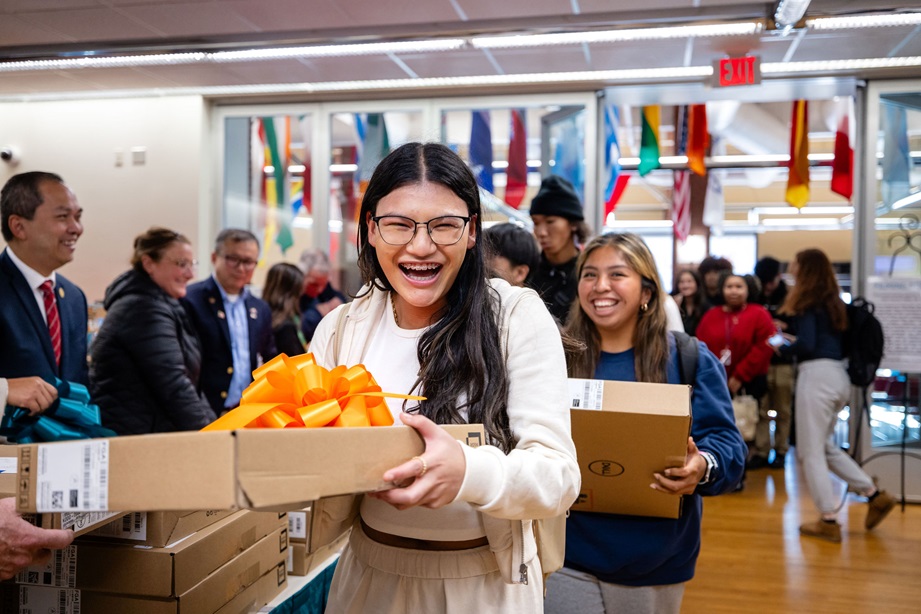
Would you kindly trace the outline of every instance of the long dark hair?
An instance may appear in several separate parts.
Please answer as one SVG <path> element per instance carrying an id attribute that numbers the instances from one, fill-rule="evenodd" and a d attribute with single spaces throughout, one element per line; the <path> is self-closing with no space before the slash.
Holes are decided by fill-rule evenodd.
<path id="1" fill-rule="evenodd" d="M 848 325 L 846 307 L 839 295 L 840 291 L 833 268 L 826 254 L 818 249 L 813 248 L 799 251 L 795 257 L 797 268 L 794 285 L 778 312 L 782 315 L 795 316 L 801 315 L 809 310 L 823 310 L 829 315 L 834 329 L 840 332 L 846 330 Z"/>
<path id="2" fill-rule="evenodd" d="M 481 207 L 476 180 L 464 161 L 447 147 L 436 143 L 408 143 L 393 151 L 380 162 L 373 173 L 362 201 L 358 233 L 358 263 L 364 283 L 371 284 L 367 292 L 393 290 L 380 265 L 375 248 L 368 242 L 369 218 L 374 215 L 381 199 L 401 187 L 425 182 L 439 184 L 449 189 L 466 204 L 477 238 L 475 245 L 467 251 L 456 278 L 446 297 L 446 304 L 435 323 L 424 332 L 418 343 L 419 376 L 412 389 L 420 389 L 428 399 L 420 404 L 418 412 L 439 424 L 483 423 L 488 436 L 493 443 L 508 453 L 515 445 L 507 413 L 509 385 L 507 369 L 500 343 L 498 317 L 500 307 L 498 294 L 489 286 L 482 239 Z"/>
<path id="3" fill-rule="evenodd" d="M 709 308 L 709 304 L 707 300 L 706 290 L 701 275 L 695 270 L 690 268 L 686 268 L 679 271 L 675 277 L 672 296 L 682 296 L 681 303 L 682 312 L 699 317 Z M 679 289 L 679 284 L 681 277 L 688 273 L 693 279 L 696 285 L 696 289 L 693 295 L 689 297 L 682 295 Z M 686 308 L 691 307 L 690 311 Z"/>
<path id="4" fill-rule="evenodd" d="M 288 263 L 277 263 L 270 268 L 267 274 L 262 297 L 269 304 L 272 314 L 272 327 L 277 327 L 291 320 L 293 316 L 300 316 L 299 301 L 303 285 L 304 275 L 298 267 Z"/>
<path id="5" fill-rule="evenodd" d="M 596 237 L 589 242 L 579 256 L 576 266 L 577 279 L 581 279 L 583 269 L 588 258 L 594 251 L 604 247 L 612 247 L 621 253 L 628 264 L 641 278 L 642 289 L 650 291 L 650 297 L 645 310 L 638 311 L 633 343 L 636 380 L 640 382 L 664 383 L 668 380 L 666 370 L 669 353 L 667 333 L 667 321 L 663 301 L 670 300 L 659 285 L 659 275 L 653 256 L 642 238 L 632 233 L 613 233 Z M 575 300 L 570 312 L 566 333 L 585 344 L 581 352 L 576 346 L 567 349 L 567 364 L 570 377 L 593 378 L 601 354 L 601 337 L 595 324 L 582 309 L 580 300 Z"/>

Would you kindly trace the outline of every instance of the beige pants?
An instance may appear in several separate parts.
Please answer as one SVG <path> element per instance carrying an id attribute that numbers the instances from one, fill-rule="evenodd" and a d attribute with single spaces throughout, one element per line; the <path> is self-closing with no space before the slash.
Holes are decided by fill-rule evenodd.
<path id="1" fill-rule="evenodd" d="M 518 613 L 526 614 L 543 612 L 543 588 L 540 570 L 531 569 L 529 585 L 505 583 L 500 576 L 495 558 L 488 546 L 460 551 L 422 551 L 387 546 L 368 539 L 357 522 L 352 529 L 349 541 L 337 564 L 329 595 L 327 614 L 389 613 L 452 613 L 461 614 Z"/>
<path id="2" fill-rule="evenodd" d="M 767 392 L 761 400 L 759 410 L 759 420 L 756 427 L 754 446 L 754 455 L 766 458 L 771 449 L 770 423 L 771 419 L 768 415 L 768 410 L 774 410 L 776 414 L 775 420 L 774 447 L 778 455 L 785 455 L 789 447 L 789 439 L 792 422 L 794 375 L 794 369 L 792 364 L 776 364 L 770 366 L 768 374 L 768 385 Z"/>

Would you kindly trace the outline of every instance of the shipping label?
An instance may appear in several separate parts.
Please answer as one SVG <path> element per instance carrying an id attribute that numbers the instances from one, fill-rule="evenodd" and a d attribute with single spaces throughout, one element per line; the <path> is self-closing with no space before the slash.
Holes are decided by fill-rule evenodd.
<path id="1" fill-rule="evenodd" d="M 0 473 L 7 474 L 14 474 L 18 473 L 18 457 L 0 457 Z"/>
<path id="2" fill-rule="evenodd" d="M 84 512 L 107 511 L 108 505 L 109 446 L 108 440 L 100 439 L 38 445 L 36 503 L 39 512 Z"/>
<path id="3" fill-rule="evenodd" d="M 80 614 L 80 593 L 79 589 L 55 588 L 21 585 L 19 589 L 20 602 L 19 607 L 19 614 Z"/>
<path id="4" fill-rule="evenodd" d="M 307 512 L 288 512 L 288 530 L 290 538 L 295 538 L 306 539 Z"/>
<path id="5" fill-rule="evenodd" d="M 52 555 L 47 563 L 34 565 L 19 572 L 16 577 L 16 583 L 59 588 L 75 588 L 76 582 L 77 546 L 71 545 L 66 548 L 52 551 Z"/>
<path id="6" fill-rule="evenodd" d="M 570 378 L 569 383 L 571 405 L 571 409 L 592 410 L 598 411 L 602 410 L 604 384 L 603 380 L 598 380 Z"/>
<path id="7" fill-rule="evenodd" d="M 134 512 L 123 516 L 116 521 L 107 524 L 91 532 L 92 535 L 141 541 L 146 541 L 147 537 L 147 512 Z"/>

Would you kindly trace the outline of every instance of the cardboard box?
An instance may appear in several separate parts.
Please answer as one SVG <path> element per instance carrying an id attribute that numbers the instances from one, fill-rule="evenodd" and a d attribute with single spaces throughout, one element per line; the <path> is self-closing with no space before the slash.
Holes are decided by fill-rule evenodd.
<path id="1" fill-rule="evenodd" d="M 18 486 L 18 457 L 19 453 L 18 446 L 9 444 L 0 444 L 0 498 L 12 497 L 17 494 Z"/>
<path id="2" fill-rule="evenodd" d="M 299 542 L 290 542 L 289 547 L 287 565 L 288 576 L 306 576 L 319 566 L 327 561 L 333 556 L 341 552 L 350 537 L 348 532 L 330 544 L 310 553 L 307 543 Z"/>
<path id="3" fill-rule="evenodd" d="M 20 512 L 161 511 L 215 509 L 301 509 L 320 497 L 385 489 L 390 486 L 381 480 L 383 472 L 424 452 L 424 442 L 413 428 L 383 427 L 302 429 L 246 429 L 235 431 L 177 433 L 122 437 L 19 446 L 19 488 L 16 507 Z M 473 447 L 485 441 L 482 425 L 451 425 L 442 428 Z"/>
<path id="4" fill-rule="evenodd" d="M 133 614 L 210 614 L 217 611 L 228 614 L 239 614 L 250 611 L 253 606 L 260 607 L 269 601 L 286 586 L 285 553 L 277 552 L 277 534 L 287 530 L 280 527 L 275 533 L 264 538 L 240 555 L 228 562 L 178 598 L 160 598 L 124 595 L 83 590 L 20 585 L 0 585 L 0 610 L 5 614 L 73 614 L 105 612 L 129 612 Z"/>
<path id="5" fill-rule="evenodd" d="M 48 565 L 41 568 L 32 567 L 20 573 L 17 582 L 122 594 L 162 597 L 175 597 L 184 594 L 213 572 L 270 535 L 274 535 L 275 554 L 287 557 L 287 531 L 286 520 L 275 513 L 261 513 L 241 511 L 183 540 L 169 548 L 154 548 L 97 542 L 82 542 L 67 549 L 56 551 Z"/>
<path id="6" fill-rule="evenodd" d="M 572 510 L 670 518 L 680 517 L 682 497 L 664 494 L 649 488 L 654 479 L 653 474 L 670 467 L 684 466 L 691 421 L 691 391 L 690 386 L 612 381 L 570 379 L 572 436 L 575 443 L 582 477 L 581 493 Z"/>
<path id="7" fill-rule="evenodd" d="M 89 539 L 96 539 L 156 547 L 160 548 L 165 547 L 235 513 L 231 510 L 202 510 L 193 512 L 132 512 L 87 533 L 85 537 Z"/>

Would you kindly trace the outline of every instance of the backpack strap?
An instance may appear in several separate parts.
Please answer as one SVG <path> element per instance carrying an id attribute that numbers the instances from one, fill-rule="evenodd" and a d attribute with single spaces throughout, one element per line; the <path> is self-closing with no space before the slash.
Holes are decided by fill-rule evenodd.
<path id="1" fill-rule="evenodd" d="M 699 356 L 699 350 L 697 340 L 684 332 L 676 331 L 672 331 L 676 341 L 678 365 L 681 380 L 681 384 L 693 386 L 695 382 Z"/>
<path id="2" fill-rule="evenodd" d="M 342 307 L 337 317 L 336 325 L 334 333 L 333 348 L 333 361 L 336 365 L 340 364 L 339 358 L 341 345 L 342 341 L 341 341 L 351 303 L 345 303 Z"/>

